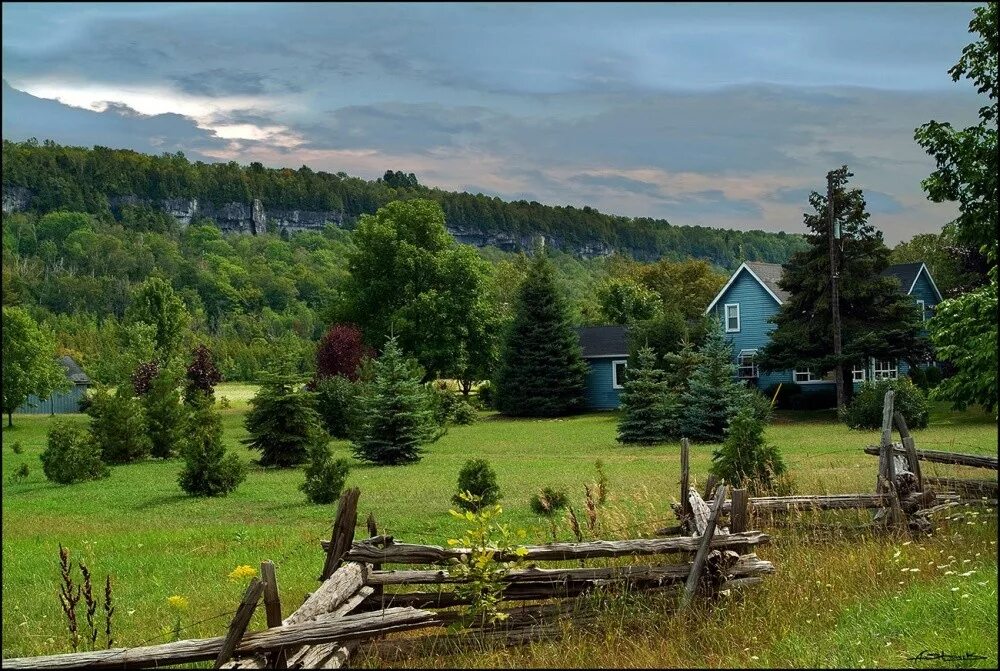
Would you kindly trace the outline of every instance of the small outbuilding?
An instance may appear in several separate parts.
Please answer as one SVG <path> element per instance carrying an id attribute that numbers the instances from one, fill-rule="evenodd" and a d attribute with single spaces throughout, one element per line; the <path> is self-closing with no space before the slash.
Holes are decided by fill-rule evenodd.
<path id="1" fill-rule="evenodd" d="M 40 399 L 32 394 L 15 412 L 26 414 L 55 414 L 76 413 L 80 412 L 80 402 L 93 382 L 71 356 L 63 356 L 58 359 L 59 364 L 63 367 L 67 378 L 72 386 L 67 390 L 58 390 L 54 392 L 46 399 Z"/>
<path id="2" fill-rule="evenodd" d="M 589 368 L 586 381 L 586 408 L 592 410 L 603 410 L 619 408 L 619 395 L 625 379 L 624 375 L 628 362 L 627 327 L 621 326 L 597 326 L 595 327 L 581 327 L 577 329 L 584 358 Z"/>

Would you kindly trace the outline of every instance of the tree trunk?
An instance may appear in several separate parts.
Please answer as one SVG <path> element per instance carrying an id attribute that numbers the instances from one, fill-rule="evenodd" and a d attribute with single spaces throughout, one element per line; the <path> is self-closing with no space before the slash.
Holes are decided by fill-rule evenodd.
<path id="1" fill-rule="evenodd" d="M 853 365 L 844 365 L 841 372 L 844 383 L 844 405 L 845 409 L 850 404 L 853 399 L 854 393 L 853 370 Z"/>
<path id="2" fill-rule="evenodd" d="M 8 427 L 11 428 L 13 427 L 12 420 L 12 412 L 8 412 Z"/>

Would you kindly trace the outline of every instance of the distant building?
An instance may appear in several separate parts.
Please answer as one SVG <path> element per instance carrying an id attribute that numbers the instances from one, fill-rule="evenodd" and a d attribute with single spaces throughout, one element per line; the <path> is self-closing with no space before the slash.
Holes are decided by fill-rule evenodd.
<path id="1" fill-rule="evenodd" d="M 833 371 L 821 377 L 806 368 L 766 373 L 759 372 L 756 360 L 758 352 L 768 343 L 775 325 L 767 321 L 777 313 L 789 294 L 778 286 L 783 270 L 780 264 L 757 262 L 745 262 L 736 271 L 704 312 L 714 315 L 722 325 L 728 341 L 732 344 L 734 362 L 738 365 L 738 378 L 753 381 L 761 390 L 779 383 L 795 382 L 806 393 L 835 389 Z M 926 321 L 942 298 L 925 264 L 920 262 L 890 266 L 881 274 L 897 279 L 902 293 L 911 297 L 921 308 Z M 852 375 L 855 386 L 869 379 L 896 378 L 908 372 L 907 363 L 900 361 L 885 361 L 870 359 L 864 362 L 859 362 Z"/>
<path id="2" fill-rule="evenodd" d="M 28 398 L 25 403 L 16 409 L 15 413 L 34 414 L 60 414 L 80 412 L 79 404 L 92 382 L 75 361 L 69 356 L 63 356 L 58 359 L 59 364 L 64 368 L 67 379 L 72 383 L 71 389 L 55 391 L 47 399 L 40 399 L 33 395 Z"/>
<path id="3" fill-rule="evenodd" d="M 624 375 L 628 359 L 627 328 L 623 326 L 599 326 L 597 327 L 581 327 L 577 329 L 583 353 L 583 357 L 589 368 L 586 380 L 586 408 L 593 410 L 616 409 L 619 405 L 619 394 L 625 379 Z"/>

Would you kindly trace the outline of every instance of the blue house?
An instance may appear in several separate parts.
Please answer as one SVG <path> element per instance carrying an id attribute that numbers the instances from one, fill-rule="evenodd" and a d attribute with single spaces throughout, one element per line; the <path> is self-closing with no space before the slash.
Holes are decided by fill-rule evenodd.
<path id="1" fill-rule="evenodd" d="M 582 327 L 577 329 L 583 353 L 583 357 L 589 368 L 586 380 L 586 408 L 593 410 L 616 409 L 619 404 L 619 393 L 622 387 L 628 357 L 627 330 L 625 326 L 600 326 L 596 327 Z"/>
<path id="2" fill-rule="evenodd" d="M 721 323 L 728 339 L 732 343 L 734 360 L 737 365 L 739 378 L 751 381 L 763 390 L 779 383 L 796 382 L 805 393 L 834 389 L 834 375 L 832 371 L 821 377 L 806 368 L 764 374 L 758 370 L 756 359 L 758 351 L 766 345 L 775 326 L 768 321 L 789 296 L 778 285 L 782 272 L 782 265 L 762 262 L 745 262 L 740 266 L 706 309 L 705 314 L 713 314 Z M 917 262 L 888 267 L 882 274 L 898 280 L 901 292 L 912 297 L 922 310 L 926 321 L 942 298 L 925 264 Z M 868 379 L 896 378 L 908 372 L 906 362 L 871 360 L 859 362 L 852 375 L 855 386 Z"/>
<path id="3" fill-rule="evenodd" d="M 40 399 L 32 394 L 25 402 L 15 410 L 15 413 L 34 414 L 59 414 L 80 412 L 79 405 L 91 383 L 91 379 L 83 371 L 74 359 L 68 356 L 62 356 L 58 360 L 71 384 L 68 390 L 60 390 L 53 392 L 47 399 Z"/>

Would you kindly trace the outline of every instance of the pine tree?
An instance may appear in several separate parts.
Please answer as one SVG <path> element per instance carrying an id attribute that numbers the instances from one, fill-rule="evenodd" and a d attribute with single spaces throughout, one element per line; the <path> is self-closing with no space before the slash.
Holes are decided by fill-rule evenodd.
<path id="1" fill-rule="evenodd" d="M 251 437 L 242 441 L 250 448 L 261 452 L 260 466 L 270 466 L 287 467 L 302 463 L 308 459 L 310 449 L 316 441 L 327 441 L 328 437 L 322 426 L 322 420 L 316 409 L 315 393 L 295 388 L 290 378 L 276 377 L 267 381 L 250 402 L 252 408 L 246 415 L 244 423 Z"/>
<path id="2" fill-rule="evenodd" d="M 583 359 L 578 336 L 572 325 L 565 300 L 557 288 L 551 263 L 543 252 L 538 251 L 521 286 L 517 297 L 513 322 L 507 336 L 496 383 L 498 407 L 506 414 L 517 416 L 556 416 L 569 414 L 583 407 L 587 366 Z"/>
<path id="3" fill-rule="evenodd" d="M 185 427 L 185 440 L 181 452 L 186 463 L 178 478 L 179 485 L 187 493 L 196 496 L 223 496 L 234 490 L 246 477 L 246 467 L 235 454 L 226 454 L 222 439 L 223 433 L 220 414 L 215 410 L 212 395 L 189 385 L 185 392 L 189 414 Z"/>
<path id="4" fill-rule="evenodd" d="M 113 396 L 102 386 L 96 390 L 86 411 L 91 418 L 89 430 L 93 440 L 99 446 L 103 460 L 109 464 L 122 464 L 135 462 L 148 456 L 151 449 L 143 406 L 133 394 L 130 385 L 120 385 Z"/>
<path id="5" fill-rule="evenodd" d="M 881 274 L 888 266 L 890 251 L 884 244 L 882 233 L 869 224 L 862 190 L 846 188 L 850 174 L 844 166 L 830 173 L 833 178 L 834 218 L 841 230 L 839 258 L 839 287 L 842 342 L 842 355 L 838 358 L 833 355 L 828 205 L 826 196 L 813 192 L 809 200 L 816 213 L 804 215 L 804 222 L 813 233 L 806 236 L 810 248 L 794 254 L 785 265 L 780 285 L 790 295 L 772 320 L 777 325 L 759 356 L 761 371 L 775 371 L 808 368 L 818 377 L 838 366 L 842 368 L 847 401 L 852 393 L 851 369 L 872 357 L 885 360 L 905 358 L 912 366 L 920 363 L 928 353 L 927 343 L 920 337 L 921 317 L 914 301 L 902 292 L 896 280 Z"/>
<path id="6" fill-rule="evenodd" d="M 735 380 L 736 367 L 732 360 L 732 348 L 725 338 L 720 327 L 716 326 L 709 333 L 701 350 L 702 360 L 694 370 L 686 391 L 681 394 L 680 434 L 695 441 L 716 442 L 721 440 L 730 419 L 743 403 L 746 392 Z"/>
<path id="7" fill-rule="evenodd" d="M 765 423 L 754 416 L 752 408 L 745 405 L 733 419 L 721 448 L 713 453 L 711 472 L 735 487 L 749 487 L 752 494 L 761 495 L 773 491 L 777 477 L 785 473 L 786 467 L 776 447 L 765 442 L 764 437 Z"/>
<path id="8" fill-rule="evenodd" d="M 145 391 L 140 397 L 144 409 L 151 446 L 151 456 L 161 458 L 168 458 L 177 454 L 184 441 L 185 408 L 181 405 L 181 398 L 177 384 L 177 377 L 170 369 L 160 369 L 153 375 Z"/>
<path id="9" fill-rule="evenodd" d="M 667 414 L 670 408 L 669 398 L 670 394 L 665 373 L 655 367 L 656 359 L 654 352 L 650 347 L 643 347 L 638 351 L 634 365 L 627 368 L 626 377 L 620 397 L 621 412 L 618 424 L 618 441 L 624 443 L 634 443 L 649 444 L 665 441 L 668 437 L 671 423 Z"/>
<path id="10" fill-rule="evenodd" d="M 389 338 L 381 357 L 369 363 L 359 400 L 360 425 L 352 448 L 357 459 L 380 465 L 396 465 L 416 462 L 421 458 L 422 446 L 437 439 L 441 434 L 433 416 L 430 391 L 420 383 L 422 372 L 416 363 L 404 356 L 395 338 Z"/>

